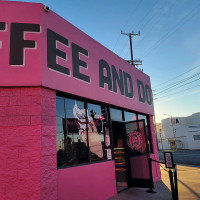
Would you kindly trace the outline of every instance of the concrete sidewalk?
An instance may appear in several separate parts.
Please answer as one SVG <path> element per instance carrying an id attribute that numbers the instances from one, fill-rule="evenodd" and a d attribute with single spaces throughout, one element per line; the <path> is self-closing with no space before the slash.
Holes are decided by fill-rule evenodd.
<path id="1" fill-rule="evenodd" d="M 178 186 L 179 200 L 200 200 L 200 167 L 189 166 L 183 165 L 177 165 L 177 170 Z M 162 181 L 163 181 L 168 188 L 170 188 L 170 183 L 168 173 L 161 168 Z"/>
<path id="2" fill-rule="evenodd" d="M 150 194 L 152 193 L 148 193 L 145 191 L 149 189 L 147 188 L 130 188 L 119 193 L 114 197 L 110 198 L 109 200 L 145 200 L 171 200 L 172 198 L 171 192 L 170 191 L 166 185 L 161 181 L 154 183 L 154 191 L 157 193 Z"/>
<path id="3" fill-rule="evenodd" d="M 130 188 L 122 192 L 117 194 L 116 196 L 109 199 L 110 200 L 172 200 L 172 196 L 171 194 L 170 187 L 169 174 L 164 169 L 163 170 L 164 166 L 163 164 L 163 168 L 161 168 L 162 181 L 161 181 L 154 183 L 155 191 L 158 193 L 152 194 L 146 192 L 147 188 Z M 183 165 L 177 165 L 177 169 L 178 185 L 179 200 L 200 200 L 200 167 L 196 167 Z"/>

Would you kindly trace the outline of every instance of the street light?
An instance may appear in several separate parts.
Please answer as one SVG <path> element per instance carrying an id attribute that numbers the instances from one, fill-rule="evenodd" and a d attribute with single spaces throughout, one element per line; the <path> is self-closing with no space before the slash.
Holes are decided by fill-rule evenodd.
<path id="1" fill-rule="evenodd" d="M 172 115 L 166 114 L 162 114 L 165 115 L 170 116 L 171 120 L 172 130 L 173 128 L 173 133 L 175 144 L 175 150 L 176 148 L 176 141 L 175 137 L 176 135 L 176 131 L 174 130 L 174 126 L 172 120 Z"/>

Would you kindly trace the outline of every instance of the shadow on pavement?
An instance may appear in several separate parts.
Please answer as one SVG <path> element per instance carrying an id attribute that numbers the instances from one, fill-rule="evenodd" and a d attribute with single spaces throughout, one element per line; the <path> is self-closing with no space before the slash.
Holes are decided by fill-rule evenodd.
<path id="1" fill-rule="evenodd" d="M 146 200 L 171 200 L 172 198 L 171 192 L 168 188 L 162 181 L 159 181 L 154 183 L 154 191 L 157 193 L 150 194 L 152 193 L 148 193 L 145 191 L 149 189 L 147 188 L 130 188 L 119 193 L 114 197 L 108 199 L 110 200 Z"/>
<path id="2" fill-rule="evenodd" d="M 200 199 L 200 196 L 193 190 L 187 185 L 185 183 L 178 179 L 179 184 L 180 183 L 184 186 L 192 193 L 197 197 Z"/>

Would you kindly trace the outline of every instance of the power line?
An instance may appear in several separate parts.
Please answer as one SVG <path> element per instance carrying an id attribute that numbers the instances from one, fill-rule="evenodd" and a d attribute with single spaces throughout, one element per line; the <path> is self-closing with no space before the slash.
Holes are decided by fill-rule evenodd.
<path id="1" fill-rule="evenodd" d="M 181 93 L 186 91 L 200 86 L 200 85 L 198 85 L 188 88 L 185 89 L 178 92 L 177 92 L 170 94 L 159 97 L 154 99 L 155 100 L 166 97 L 170 97 L 172 95 Z"/>
<path id="2" fill-rule="evenodd" d="M 140 0 L 136 6 L 134 10 L 131 10 L 131 14 L 127 21 L 126 22 L 121 29 L 122 31 L 125 27 L 135 14 L 136 12 L 134 11 L 137 11 L 139 7 L 143 0 Z M 114 46 L 112 51 L 114 51 L 115 48 L 118 43 L 119 37 L 120 39 L 121 34 L 119 34 Z"/>
<path id="3" fill-rule="evenodd" d="M 196 79 L 188 83 L 186 83 L 182 85 L 177 88 L 172 89 L 172 90 L 176 89 L 180 89 L 179 88 L 192 83 L 197 81 L 200 80 L 200 78 L 199 78 L 197 79 Z M 161 95 L 169 92 L 167 91 L 165 92 L 161 92 L 157 94 L 160 95 L 161 93 Z M 170 92 L 172 91 L 168 91 Z M 155 95 L 155 94 L 154 93 L 154 95 Z"/>
<path id="4" fill-rule="evenodd" d="M 123 30 L 125 27 L 135 14 L 137 11 L 143 0 L 140 0 L 136 6 L 134 10 L 133 10 L 130 12 L 134 14 L 133 15 L 132 14 L 124 25 L 121 30 Z M 136 12 L 134 12 L 135 10 Z"/>
<path id="5" fill-rule="evenodd" d="M 194 7 L 179 23 L 178 22 L 174 28 L 173 26 L 173 29 L 169 31 L 164 35 L 156 42 L 155 42 L 153 46 L 148 49 L 143 53 L 143 57 L 145 57 L 159 46 L 162 42 L 163 41 L 165 41 L 172 35 L 180 28 L 191 18 L 197 14 L 199 12 L 194 13 L 194 11 L 198 8 L 200 4 L 199 5 Z M 181 23 L 182 22 L 184 23 Z"/>
<path id="6" fill-rule="evenodd" d="M 156 18 L 156 15 L 152 14 L 153 15 L 149 18 L 150 19 L 146 21 L 146 23 L 139 29 L 141 30 L 154 18 Z M 163 5 L 161 3 L 160 9 L 161 9 Z M 157 0 L 156 5 L 158 2 Z M 165 3 L 165 2 L 164 1 L 164 3 Z M 159 17 L 159 19 L 160 19 L 160 18 Z M 151 29 L 152 31 L 152 28 Z"/>
<path id="7" fill-rule="evenodd" d="M 200 65 L 197 66 L 181 74 L 166 81 L 159 84 L 158 89 L 155 90 L 159 90 L 160 86 L 165 84 L 171 81 L 173 81 L 179 77 L 180 77 L 196 69 L 200 67 Z M 166 87 L 167 86 L 164 86 L 160 88 Z"/>
<path id="8" fill-rule="evenodd" d="M 172 89 L 172 91 L 167 91 L 161 94 L 160 93 L 157 95 L 161 95 L 162 98 L 162 95 L 167 95 L 165 94 L 170 95 L 172 95 L 168 93 L 173 92 L 174 92 L 174 89 L 176 91 L 178 89 L 178 90 L 181 88 L 180 87 L 190 84 L 199 80 L 200 80 L 200 78 L 199 78 L 195 80 L 180 86 L 179 87 L 180 88 L 177 88 Z M 154 94 L 155 96 L 158 94 Z M 157 97 L 160 98 L 160 97 L 161 96 Z"/>
<path id="9" fill-rule="evenodd" d="M 156 5 L 159 1 L 160 0 L 157 0 L 149 10 L 148 9 L 149 13 L 148 11 L 147 13 L 142 19 L 142 21 L 141 19 L 135 27 L 138 27 L 147 17 L 151 12 Z M 124 60 L 125 59 L 128 57 L 127 53 L 128 49 L 125 54 Z M 124 45 L 123 51 L 120 52 L 123 52 L 125 48 L 125 47 Z M 151 18 L 152 18 L 155 16 L 153 15 Z M 149 19 L 148 21 L 150 21 Z M 146 23 L 145 24 L 146 26 Z M 134 41 L 134 38 L 133 39 Z"/>
<path id="10" fill-rule="evenodd" d="M 126 49 L 126 51 L 124 55 L 124 60 L 126 60 L 128 58 L 129 54 L 128 53 L 128 49 Z M 135 47 L 135 46 L 134 45 L 134 47 Z"/>
<path id="11" fill-rule="evenodd" d="M 181 79 L 180 80 L 175 82 L 162 87 L 162 89 L 160 88 L 161 89 L 155 89 L 155 91 L 158 90 L 157 91 L 165 89 L 166 87 L 167 89 L 175 86 L 189 80 L 199 75 L 200 73 L 200 72 L 198 72 L 196 73 L 191 75 L 185 78 Z"/>
<path id="12" fill-rule="evenodd" d="M 119 34 L 114 46 L 112 50 L 113 52 L 115 48 L 118 43 L 119 37 L 120 39 L 121 34 Z"/>
<path id="13" fill-rule="evenodd" d="M 150 30 L 146 31 L 148 33 L 146 36 L 145 32 L 143 35 L 144 35 L 140 41 L 140 43 L 138 43 L 135 45 L 135 49 L 136 48 L 141 45 L 142 41 L 144 41 L 144 39 L 148 38 L 150 34 L 154 29 L 151 27 L 150 26 Z M 164 16 L 160 17 L 155 16 L 157 15 L 152 15 L 152 16 L 145 24 L 144 26 L 143 24 L 143 27 L 139 30 L 143 30 L 144 31 L 145 27 L 148 27 L 146 25 L 150 23 L 149 22 L 154 18 L 157 18 L 158 20 L 153 23 L 157 23 L 160 22 L 160 21 L 163 17 Z M 175 4 L 174 3 L 172 4 L 171 5 L 168 9 L 171 10 L 171 9 Z M 163 6 L 163 5 L 162 3 L 159 9 L 160 11 L 161 9 Z M 165 2 L 164 3 L 165 5 Z"/>
<path id="14" fill-rule="evenodd" d="M 143 20 L 140 20 L 136 26 L 133 28 L 136 29 L 139 25 L 143 24 L 142 23 L 147 17 L 151 12 L 156 5 L 159 1 L 160 0 L 157 0 L 149 10 L 149 12 L 147 12 L 147 14 L 141 19 Z M 154 16 L 154 15 L 153 14 L 153 16 Z M 148 19 L 148 21 L 149 21 L 149 20 Z M 145 22 L 145 24 L 146 24 L 146 23 Z M 143 27 L 144 27 L 144 26 L 143 25 Z M 134 39 L 133 38 L 133 40 L 134 40 Z"/>
<path id="15" fill-rule="evenodd" d="M 121 55 L 127 45 L 128 45 L 128 41 L 127 39 L 126 43 L 124 43 L 123 47 L 119 54 L 120 55 Z M 123 56 L 121 56 L 121 57 L 122 57 Z"/>
<path id="16" fill-rule="evenodd" d="M 152 10 L 159 1 L 160 0 L 157 0 L 149 10 L 149 12 L 141 19 L 143 20 L 140 20 L 136 26 L 133 28 L 135 29 L 145 20 L 143 19 L 147 19 L 145 18 L 150 14 Z"/>
<path id="17" fill-rule="evenodd" d="M 176 87 L 182 83 L 191 79 L 199 75 L 200 75 L 200 72 L 197 73 L 189 77 L 182 80 L 177 83 L 175 83 L 170 86 L 166 86 L 167 88 L 163 90 L 162 90 L 156 94 L 164 93 L 162 92 L 164 92 L 175 87 Z M 190 82 L 185 84 L 184 85 L 190 84 L 188 83 L 192 83 Z M 196 79 L 196 80 L 200 80 L 198 79 L 200 78 Z M 182 85 L 178 87 L 184 86 Z M 191 81 L 193 82 L 195 81 Z"/>
<path id="18" fill-rule="evenodd" d="M 148 38 L 148 37 L 150 34 L 154 29 L 151 27 L 149 31 L 147 31 L 145 32 L 149 34 L 143 34 L 145 35 L 141 38 L 142 39 L 138 41 L 134 47 L 137 48 L 140 44 L 141 46 L 142 41 L 144 41 L 144 39 Z M 152 15 L 149 20 L 147 20 L 145 24 L 144 24 L 140 30 L 144 30 L 145 28 L 153 18 L 157 18 L 158 20 L 155 22 L 153 23 L 157 23 L 163 18 L 161 17 L 157 17 L 156 15 Z M 169 8 L 169 10 L 175 5 L 173 2 Z M 161 9 L 164 5 L 162 3 L 158 10 L 162 10 Z M 126 59 L 128 57 L 127 52 L 126 50 L 125 56 L 126 55 L 124 59 Z M 156 3 L 157 5 L 157 2 Z M 165 5 L 165 2 L 164 3 Z"/>
<path id="19" fill-rule="evenodd" d="M 139 24 L 141 24 L 142 21 L 144 21 L 145 18 L 150 14 L 151 11 L 155 6 L 160 1 L 158 0 L 153 4 L 153 6 L 149 9 L 149 12 L 142 18 L 143 19 L 138 22 L 138 24 L 135 27 L 138 27 Z M 119 55 L 121 55 L 122 52 L 124 51 L 124 49 L 125 49 L 126 45 L 123 46 L 123 49 L 121 51 Z M 133 28 L 136 29 L 136 28 Z M 124 26 L 125 27 L 125 26 Z M 122 29 L 123 29 L 123 28 Z M 134 40 L 134 39 L 133 40 Z M 127 43 L 126 43 L 127 44 Z M 126 55 L 126 54 L 125 54 Z M 121 56 L 122 57 L 122 56 Z M 127 56 L 126 56 L 127 57 Z"/>

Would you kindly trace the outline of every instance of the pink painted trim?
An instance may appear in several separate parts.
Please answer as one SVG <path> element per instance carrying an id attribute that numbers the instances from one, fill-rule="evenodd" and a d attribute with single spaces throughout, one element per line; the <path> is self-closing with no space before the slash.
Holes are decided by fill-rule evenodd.
<path id="1" fill-rule="evenodd" d="M 117 194 L 116 188 L 115 171 L 114 161 L 108 161 L 106 162 L 105 162 L 93 164 L 68 168 L 62 169 L 58 169 L 58 200 L 64 200 L 69 199 L 74 200 L 78 199 L 87 200 L 91 199 L 100 200 L 107 199 Z"/>

